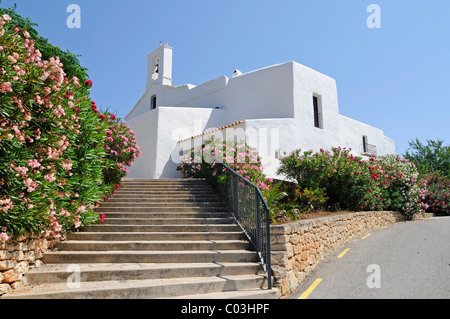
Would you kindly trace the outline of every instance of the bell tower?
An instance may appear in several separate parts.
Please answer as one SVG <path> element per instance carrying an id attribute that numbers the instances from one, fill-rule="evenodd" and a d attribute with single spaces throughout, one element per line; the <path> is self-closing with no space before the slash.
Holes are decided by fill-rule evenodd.
<path id="1" fill-rule="evenodd" d="M 172 86 L 172 50 L 174 49 L 166 44 L 160 44 L 158 48 L 147 56 L 148 57 L 147 66 L 147 87 L 148 89 L 153 82 L 160 85 L 167 85 Z"/>

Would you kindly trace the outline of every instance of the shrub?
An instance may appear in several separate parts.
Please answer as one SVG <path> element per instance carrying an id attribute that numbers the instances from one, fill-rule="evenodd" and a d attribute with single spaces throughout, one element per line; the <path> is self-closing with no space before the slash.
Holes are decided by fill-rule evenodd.
<path id="1" fill-rule="evenodd" d="M 105 144 L 104 148 L 106 149 L 106 157 L 111 165 L 105 165 L 103 170 L 104 182 L 108 184 L 119 184 L 122 178 L 126 176 L 128 172 L 128 167 L 132 166 L 135 159 L 141 155 L 139 147 L 136 143 L 136 137 L 133 131 L 124 123 L 113 114 L 109 113 L 104 113 L 102 118 L 108 122 L 109 127 L 106 133 Z"/>
<path id="2" fill-rule="evenodd" d="M 8 15 L 2 15 L 0 20 L 0 223 L 4 240 L 9 235 L 15 236 L 22 235 L 26 232 L 40 233 L 47 230 L 55 237 L 59 237 L 61 231 L 86 225 L 99 221 L 99 216 L 92 209 L 116 188 L 115 181 L 111 177 L 105 182 L 105 172 L 117 163 L 123 163 L 125 158 L 112 156 L 105 144 L 105 138 L 110 136 L 112 144 L 122 139 L 121 132 L 110 128 L 118 124 L 105 119 L 105 115 L 96 110 L 95 102 L 89 100 L 89 92 L 93 82 L 89 80 L 82 82 L 76 77 L 67 78 L 62 65 L 58 57 L 42 60 L 40 52 L 35 46 L 27 31 L 21 30 L 12 23 Z M 126 154 L 124 148 L 116 151 L 122 155 Z"/>
<path id="3" fill-rule="evenodd" d="M 272 180 L 266 178 L 262 170 L 261 159 L 256 149 L 249 146 L 244 142 L 237 143 L 231 142 L 225 142 L 220 139 L 215 139 L 206 141 L 204 146 L 193 149 L 189 154 L 182 156 L 181 163 L 177 168 L 186 178 L 205 178 L 211 180 L 222 168 L 216 163 L 223 163 L 225 164 L 249 181 L 253 183 L 262 191 L 266 191 L 269 189 L 268 185 Z"/>
<path id="4" fill-rule="evenodd" d="M 421 181 L 426 188 L 423 201 L 427 206 L 426 211 L 431 213 L 435 213 L 439 215 L 450 215 L 450 207 L 449 203 L 450 199 L 450 180 L 434 174 L 433 174 L 422 177 Z"/>
<path id="5" fill-rule="evenodd" d="M 64 51 L 58 47 L 53 45 L 45 38 L 39 35 L 35 29 L 36 23 L 32 22 L 29 18 L 25 18 L 19 15 L 16 11 L 16 3 L 11 8 L 0 8 L 0 16 L 7 14 L 11 19 L 10 24 L 23 30 L 26 31 L 34 42 L 34 46 L 40 51 L 43 60 L 48 60 L 52 57 L 58 56 L 63 65 L 64 71 L 69 78 L 76 76 L 82 82 L 88 79 L 87 68 L 81 66 L 78 59 L 79 55 L 75 55 L 68 50 Z"/>
<path id="6" fill-rule="evenodd" d="M 425 206 L 423 202 L 424 188 L 418 180 L 419 173 L 414 163 L 406 159 L 403 159 L 398 156 L 392 155 L 378 157 L 376 160 L 372 159 L 371 160 L 377 168 L 378 173 L 375 179 L 383 190 L 383 197 L 384 203 L 383 208 L 398 211 L 408 216 L 412 216 L 417 213 L 424 212 Z M 373 167 L 369 163 L 369 170 Z"/>
<path id="7" fill-rule="evenodd" d="M 342 148 L 333 148 L 330 152 L 322 149 L 317 153 L 307 151 L 302 153 L 300 149 L 293 152 L 288 156 L 282 158 L 280 167 L 277 173 L 285 175 L 288 178 L 296 180 L 300 189 L 307 189 L 312 190 L 321 189 L 325 189 L 328 197 L 327 204 L 328 206 L 338 203 L 341 208 L 352 210 L 365 209 L 379 209 L 382 207 L 379 193 L 375 186 L 375 182 L 371 179 L 361 159 L 350 154 L 350 149 Z"/>
<path id="8" fill-rule="evenodd" d="M 285 181 L 278 183 L 280 192 L 286 195 L 278 200 L 277 205 L 279 209 L 287 210 L 295 208 L 304 213 L 310 212 L 314 210 L 319 210 L 323 209 L 329 199 L 324 188 L 303 188 L 299 187 L 297 183 L 290 183 Z"/>
<path id="9" fill-rule="evenodd" d="M 420 201 L 423 192 L 417 180 L 418 173 L 414 164 L 397 156 L 387 156 L 376 158 L 372 158 L 367 161 L 350 153 L 351 149 L 337 147 L 328 152 L 322 149 L 316 153 L 308 151 L 302 153 L 300 149 L 294 151 L 289 155 L 282 158 L 278 173 L 298 182 L 299 192 L 323 189 L 327 196 L 327 205 L 332 206 L 338 203 L 340 208 L 351 210 L 379 210 L 386 209 L 400 211 L 409 217 L 423 210 L 424 204 Z"/>

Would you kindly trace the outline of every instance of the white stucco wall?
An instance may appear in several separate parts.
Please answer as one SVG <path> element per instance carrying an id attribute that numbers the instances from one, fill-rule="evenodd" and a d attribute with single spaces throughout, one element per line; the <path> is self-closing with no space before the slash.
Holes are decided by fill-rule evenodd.
<path id="1" fill-rule="evenodd" d="M 126 123 L 135 133 L 136 137 L 136 141 L 140 148 L 142 155 L 135 160 L 133 164 L 129 169 L 128 177 L 133 178 L 144 178 L 148 177 L 151 178 L 155 176 L 156 159 L 155 155 L 157 151 L 157 141 L 155 137 L 158 131 L 158 116 L 159 112 L 156 110 L 145 112 L 140 116 L 127 120 Z"/>
<path id="2" fill-rule="evenodd" d="M 336 80 L 295 62 L 288 62 L 229 78 L 222 76 L 197 86 L 185 85 L 176 87 L 151 83 L 139 101 L 126 117 L 127 124 L 135 131 L 142 155 L 130 170 L 129 177 L 163 178 L 181 177 L 175 169 L 176 164 L 170 155 L 179 156 L 179 147 L 185 147 L 186 143 L 177 144 L 178 141 L 204 132 L 240 121 L 246 123 L 235 128 L 245 129 L 247 143 L 258 148 L 268 176 L 277 178 L 276 171 L 279 166 L 279 160 L 275 159 L 275 150 L 279 150 L 280 154 L 297 149 L 317 151 L 321 148 L 328 149 L 339 146 L 352 148 L 354 154 L 359 154 L 363 135 L 367 136 L 369 144 L 376 145 L 378 155 L 395 154 L 395 144 L 393 140 L 385 136 L 382 130 L 346 117 L 339 114 Z M 322 127 L 314 127 L 313 95 L 318 96 L 322 115 Z M 157 97 L 157 109 L 150 111 L 150 99 L 155 93 Z"/>
<path id="3" fill-rule="evenodd" d="M 134 178 L 173 178 L 182 176 L 175 169 L 178 163 L 177 154 L 178 156 L 177 141 L 190 137 L 219 126 L 220 120 L 223 116 L 223 110 L 203 108 L 171 107 L 160 106 L 160 107 L 128 120 L 127 125 L 136 133 L 137 141 L 143 155 L 138 158 L 130 169 L 129 177 Z"/>

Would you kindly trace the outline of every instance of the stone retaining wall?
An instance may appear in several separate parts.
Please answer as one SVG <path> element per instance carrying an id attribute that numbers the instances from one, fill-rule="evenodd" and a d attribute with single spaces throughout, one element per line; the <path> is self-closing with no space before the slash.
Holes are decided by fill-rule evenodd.
<path id="1" fill-rule="evenodd" d="M 23 283 L 22 279 L 24 274 L 30 269 L 42 265 L 41 259 L 42 259 L 44 252 L 53 247 L 60 239 L 55 239 L 48 233 L 44 233 L 40 235 L 27 234 L 11 240 L 5 241 L 0 240 L 0 296 L 11 291 L 11 290 L 20 289 L 23 287 Z"/>
<path id="2" fill-rule="evenodd" d="M 319 262 L 327 257 L 334 251 L 347 243 L 364 232 L 368 230 L 404 220 L 406 218 L 401 213 L 386 211 L 376 211 L 372 212 L 361 212 L 343 214 L 307 220 L 303 220 L 281 225 L 273 225 L 270 227 L 271 237 L 271 255 L 272 267 L 275 285 L 279 288 L 282 297 L 294 292 L 298 287 L 301 282 L 319 263 Z"/>

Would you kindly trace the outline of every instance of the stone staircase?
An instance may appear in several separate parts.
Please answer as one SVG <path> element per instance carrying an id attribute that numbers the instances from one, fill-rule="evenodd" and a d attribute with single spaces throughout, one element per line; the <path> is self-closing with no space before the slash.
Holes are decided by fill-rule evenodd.
<path id="1" fill-rule="evenodd" d="M 97 211 L 106 215 L 105 222 L 85 227 L 82 231 L 69 234 L 67 241 L 59 243 L 54 250 L 45 254 L 43 260 L 44 266 L 31 270 L 25 275 L 27 282 L 23 290 L 8 294 L 2 299 L 15 298 L 75 298 L 153 298 L 213 299 L 238 298 L 279 298 L 278 289 L 267 289 L 267 279 L 255 252 L 245 236 L 206 181 L 181 179 L 159 180 L 128 179 L 109 201 L 102 203 Z"/>

